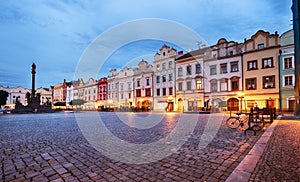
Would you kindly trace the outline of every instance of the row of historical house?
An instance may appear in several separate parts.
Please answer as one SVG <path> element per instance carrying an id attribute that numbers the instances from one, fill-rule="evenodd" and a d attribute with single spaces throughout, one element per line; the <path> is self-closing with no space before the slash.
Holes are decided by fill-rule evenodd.
<path id="1" fill-rule="evenodd" d="M 65 102 L 68 104 L 74 100 L 85 100 L 84 108 L 89 109 L 96 109 L 106 107 L 112 107 L 122 109 L 136 108 L 140 109 L 160 111 L 195 111 L 204 110 L 212 108 L 231 110 L 247 109 L 257 105 L 260 107 L 274 107 L 283 111 L 293 111 L 295 106 L 294 89 L 295 76 L 294 75 L 294 47 L 293 30 L 288 31 L 279 36 L 277 32 L 273 34 L 259 30 L 249 39 L 245 39 L 243 43 L 228 41 L 223 38 L 218 40 L 217 44 L 210 46 L 203 46 L 196 50 L 185 53 L 179 51 L 164 44 L 154 56 L 153 65 L 144 60 L 141 61 L 136 68 L 131 68 L 125 67 L 120 70 L 112 69 L 107 78 L 102 78 L 98 80 L 91 78 L 85 82 L 81 79 L 69 82 L 65 81 L 50 88 L 52 102 Z"/>

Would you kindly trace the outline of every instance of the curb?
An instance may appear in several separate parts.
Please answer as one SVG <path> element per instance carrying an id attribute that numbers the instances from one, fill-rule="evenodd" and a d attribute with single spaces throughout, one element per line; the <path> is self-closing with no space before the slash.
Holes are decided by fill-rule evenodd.
<path id="1" fill-rule="evenodd" d="M 274 121 L 266 130 L 263 134 L 250 151 L 240 163 L 234 170 L 226 180 L 226 182 L 230 182 L 234 181 L 245 182 L 249 181 L 250 177 L 254 170 L 262 155 L 263 154 L 269 140 L 272 135 L 275 128 L 278 123 L 278 120 L 274 120 Z"/>

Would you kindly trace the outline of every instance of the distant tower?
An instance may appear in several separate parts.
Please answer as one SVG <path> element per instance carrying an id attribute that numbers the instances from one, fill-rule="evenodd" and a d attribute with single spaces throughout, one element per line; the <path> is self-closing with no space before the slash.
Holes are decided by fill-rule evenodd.
<path id="1" fill-rule="evenodd" d="M 36 97 L 35 96 L 35 81 L 36 67 L 35 63 L 33 63 L 32 66 L 32 98 Z"/>

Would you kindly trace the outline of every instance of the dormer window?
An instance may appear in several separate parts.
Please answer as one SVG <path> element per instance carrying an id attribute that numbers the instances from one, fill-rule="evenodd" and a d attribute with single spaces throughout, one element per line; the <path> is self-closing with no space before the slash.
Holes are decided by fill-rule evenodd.
<path id="1" fill-rule="evenodd" d="M 262 43 L 263 44 L 258 44 L 258 50 L 259 50 L 264 48 L 264 44 Z"/>
<path id="2" fill-rule="evenodd" d="M 163 52 L 163 56 L 165 56 L 165 52 Z"/>

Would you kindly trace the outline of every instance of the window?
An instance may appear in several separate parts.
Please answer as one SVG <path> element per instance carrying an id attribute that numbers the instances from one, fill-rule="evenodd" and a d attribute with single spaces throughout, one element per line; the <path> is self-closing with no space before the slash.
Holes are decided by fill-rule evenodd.
<path id="1" fill-rule="evenodd" d="M 187 90 L 191 90 L 191 81 L 188 81 L 186 82 L 187 86 Z"/>
<path id="2" fill-rule="evenodd" d="M 217 74 L 216 65 L 212 66 L 210 66 L 210 75 L 216 75 Z"/>
<path id="3" fill-rule="evenodd" d="M 256 70 L 257 68 L 257 60 L 253 60 L 255 61 L 248 61 L 247 64 L 247 70 Z"/>
<path id="4" fill-rule="evenodd" d="M 231 62 L 231 72 L 238 72 L 239 71 L 238 68 L 238 62 Z"/>
<path id="5" fill-rule="evenodd" d="M 263 87 L 264 89 L 271 88 L 275 88 L 275 75 L 271 76 L 264 76 L 263 79 Z"/>
<path id="6" fill-rule="evenodd" d="M 230 50 L 229 53 L 230 57 L 231 56 L 234 54 L 233 50 Z"/>
<path id="7" fill-rule="evenodd" d="M 201 73 L 201 64 L 197 63 L 199 64 L 196 64 L 196 72 L 197 74 Z"/>
<path id="8" fill-rule="evenodd" d="M 285 76 L 284 79 L 284 86 L 293 86 L 293 76 Z"/>
<path id="9" fill-rule="evenodd" d="M 232 87 L 231 86 L 232 90 L 233 91 L 239 90 L 239 81 L 235 80 L 231 82 L 233 84 L 231 85 Z"/>
<path id="10" fill-rule="evenodd" d="M 131 93 L 128 93 L 128 98 L 131 99 Z"/>
<path id="11" fill-rule="evenodd" d="M 123 99 L 123 94 L 121 94 L 121 99 Z"/>
<path id="12" fill-rule="evenodd" d="M 211 92 L 217 92 L 217 82 L 212 82 L 211 85 Z"/>
<path id="13" fill-rule="evenodd" d="M 124 83 L 120 84 L 120 90 L 123 90 L 123 84 Z"/>
<path id="14" fill-rule="evenodd" d="M 192 73 L 192 66 L 190 65 L 189 64 L 186 68 L 187 75 L 191 75 Z"/>
<path id="15" fill-rule="evenodd" d="M 158 63 L 156 66 L 157 71 L 158 70 L 160 70 L 160 65 Z"/>
<path id="16" fill-rule="evenodd" d="M 140 87 L 140 80 L 137 80 L 137 87 Z"/>
<path id="17" fill-rule="evenodd" d="M 264 48 L 264 44 L 262 43 L 263 44 L 258 44 L 258 48 L 259 50 Z"/>
<path id="18" fill-rule="evenodd" d="M 246 89 L 249 90 L 256 90 L 256 78 L 249 78 L 251 79 L 246 79 Z"/>
<path id="19" fill-rule="evenodd" d="M 202 90 L 202 80 L 196 80 L 196 89 L 198 90 Z"/>
<path id="20" fill-rule="evenodd" d="M 156 83 L 160 83 L 160 76 L 156 76 Z"/>
<path id="21" fill-rule="evenodd" d="M 169 63 L 169 69 L 173 68 L 173 66 L 172 61 L 169 61 L 168 65 Z"/>
<path id="22" fill-rule="evenodd" d="M 163 63 L 162 66 L 162 70 L 165 70 L 166 68 L 166 63 Z"/>
<path id="23" fill-rule="evenodd" d="M 227 73 L 227 64 L 221 64 L 220 67 L 220 73 L 222 74 Z"/>
<path id="24" fill-rule="evenodd" d="M 173 79 L 173 74 L 171 74 L 173 73 L 169 74 L 169 81 L 172 81 Z"/>
<path id="25" fill-rule="evenodd" d="M 228 80 L 226 79 L 222 79 L 220 82 L 220 90 L 223 91 L 227 91 L 228 89 Z"/>
<path id="26" fill-rule="evenodd" d="M 156 91 L 156 95 L 159 96 L 160 96 L 160 89 L 157 89 Z"/>
<path id="27" fill-rule="evenodd" d="M 289 58 L 284 58 L 284 69 L 292 69 L 293 68 L 292 61 L 292 57 L 287 57 Z"/>
<path id="28" fill-rule="evenodd" d="M 166 96 L 166 88 L 163 88 L 163 96 Z"/>
<path id="29" fill-rule="evenodd" d="M 178 84 L 178 90 L 181 91 L 182 91 L 182 84 L 184 83 L 181 82 L 179 83 Z"/>
<path id="30" fill-rule="evenodd" d="M 146 78 L 146 85 L 149 86 L 150 84 L 150 79 L 148 78 Z"/>
<path id="31" fill-rule="evenodd" d="M 136 97 L 141 97 L 141 89 L 137 89 L 136 92 Z"/>
<path id="32" fill-rule="evenodd" d="M 150 88 L 146 88 L 145 91 L 146 92 L 146 96 L 151 96 L 151 89 Z"/>
<path id="33" fill-rule="evenodd" d="M 173 95 L 173 87 L 169 87 L 169 95 Z"/>
<path id="34" fill-rule="evenodd" d="M 262 62 L 263 68 L 269 68 L 273 67 L 273 58 L 264 58 L 266 59 L 262 59 Z"/>
<path id="35" fill-rule="evenodd" d="M 179 77 L 183 75 L 182 72 L 182 67 L 181 67 L 179 68 L 178 69 L 178 75 Z"/>
<path id="36" fill-rule="evenodd" d="M 127 72 L 125 72 L 124 75 L 127 76 Z"/>
<path id="37" fill-rule="evenodd" d="M 128 84 L 128 89 L 131 89 L 131 83 L 130 82 L 126 83 Z"/>
<path id="38" fill-rule="evenodd" d="M 166 82 L 166 75 L 163 75 L 162 78 L 162 82 Z"/>

